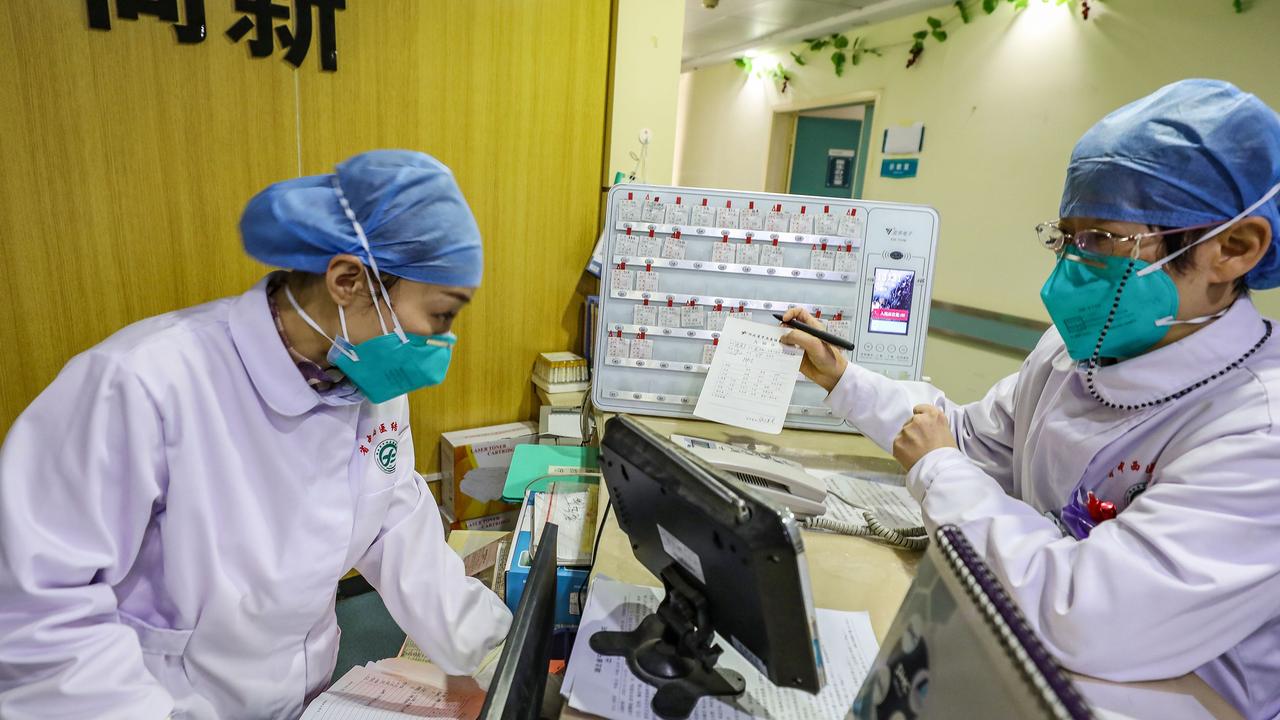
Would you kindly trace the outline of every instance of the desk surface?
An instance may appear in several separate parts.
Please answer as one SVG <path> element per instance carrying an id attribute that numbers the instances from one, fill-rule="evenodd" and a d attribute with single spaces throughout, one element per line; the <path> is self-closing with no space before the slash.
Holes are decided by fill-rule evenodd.
<path id="1" fill-rule="evenodd" d="M 869 539 L 806 530 L 804 540 L 816 607 L 868 612 L 878 641 L 884 638 L 915 575 L 920 553 L 894 549 Z M 753 449 L 797 461 L 812 468 L 902 472 L 896 462 L 863 436 L 793 430 L 770 436 L 708 422 L 645 417 L 638 418 L 661 435 L 684 434 L 727 442 L 749 444 Z M 625 537 L 611 513 L 602 534 L 595 572 L 630 584 L 660 586 L 660 582 L 636 560 Z M 1240 718 L 1239 714 L 1197 676 L 1190 674 L 1173 680 L 1118 685 L 1193 697 L 1216 718 Z M 1140 717 L 1141 707 L 1114 707 L 1132 717 Z M 566 707 L 564 718 L 586 717 Z M 1088 683 L 1115 685 L 1090 678 Z"/>

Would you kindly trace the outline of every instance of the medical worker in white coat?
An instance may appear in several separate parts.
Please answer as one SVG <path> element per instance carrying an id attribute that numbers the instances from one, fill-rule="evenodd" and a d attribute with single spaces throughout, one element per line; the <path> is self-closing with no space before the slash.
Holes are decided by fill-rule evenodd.
<path id="1" fill-rule="evenodd" d="M 339 634 L 334 611 L 336 582 L 353 566 L 377 588 L 393 617 L 446 672 L 467 673 L 505 636 L 511 617 L 498 597 L 464 574 L 461 561 L 445 544 L 438 512 L 415 467 L 406 392 L 443 381 L 455 338 L 447 333 L 452 319 L 480 283 L 482 256 L 478 228 L 448 168 L 422 153 L 378 150 L 348 159 L 333 174 L 278 182 L 251 199 L 240 226 L 248 254 L 294 273 L 274 273 L 242 295 L 140 321 L 74 358 L 11 427 L 0 453 L 0 717 L 9 720 L 69 718 L 102 720 L 296 718 L 334 671 Z"/>
<path id="2" fill-rule="evenodd" d="M 1273 239 L 1280 226 L 1280 118 L 1259 99 L 1223 82 L 1192 80 L 1172 84 L 1107 116 L 1085 134 L 1072 152 L 1058 218 L 1037 228 L 1038 240 L 1059 256 L 1041 294 L 1053 324 L 1016 374 L 1001 381 L 981 401 L 960 406 L 926 383 L 893 381 L 850 363 L 811 336 L 793 330 L 783 341 L 805 349 L 804 373 L 830 390 L 829 405 L 908 468 L 907 488 L 921 503 L 927 527 L 956 524 L 978 549 L 1056 656 L 1070 670 L 1119 681 L 1150 680 L 1196 672 L 1249 718 L 1274 718 L 1280 709 L 1280 348 L 1273 321 L 1260 316 L 1247 291 L 1280 285 L 1280 265 Z M 981 250 L 998 259 L 998 246 Z M 789 312 L 813 323 L 807 312 Z"/>

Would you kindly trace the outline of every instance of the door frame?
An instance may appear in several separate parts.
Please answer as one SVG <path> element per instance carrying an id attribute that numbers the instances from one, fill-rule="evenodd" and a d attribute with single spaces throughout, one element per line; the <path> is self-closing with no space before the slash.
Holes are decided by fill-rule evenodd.
<path id="1" fill-rule="evenodd" d="M 769 179 L 771 161 L 780 144 L 786 143 L 786 155 L 785 188 L 789 189 L 793 162 L 795 137 L 800 112 L 851 105 L 868 105 L 868 116 L 864 121 L 859 150 L 865 154 L 864 162 L 859 164 L 858 174 L 855 179 L 853 192 L 860 195 L 865 177 L 865 169 L 870 167 L 871 140 L 876 106 L 880 103 L 881 93 L 878 89 L 826 96 L 772 105 L 772 116 L 769 141 L 763 162 L 763 178 Z M 785 134 L 778 131 L 777 116 L 781 114 L 792 114 L 790 126 Z"/>

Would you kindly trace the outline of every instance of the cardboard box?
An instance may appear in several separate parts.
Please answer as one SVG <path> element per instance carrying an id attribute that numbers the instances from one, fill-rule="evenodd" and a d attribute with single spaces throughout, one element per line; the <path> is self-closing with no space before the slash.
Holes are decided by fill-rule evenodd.
<path id="1" fill-rule="evenodd" d="M 537 426 L 531 422 L 518 422 L 502 425 L 444 433 L 441 437 L 440 452 L 442 478 L 440 505 L 455 530 L 464 527 L 464 521 L 487 517 L 518 510 L 519 506 L 502 502 L 501 494 L 514 449 L 517 445 L 537 443 Z"/>

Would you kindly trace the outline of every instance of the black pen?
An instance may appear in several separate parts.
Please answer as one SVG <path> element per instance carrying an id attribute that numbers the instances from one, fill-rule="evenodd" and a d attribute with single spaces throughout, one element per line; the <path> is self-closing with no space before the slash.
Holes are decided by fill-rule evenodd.
<path id="1" fill-rule="evenodd" d="M 785 325 L 792 328 L 809 334 L 825 342 L 843 349 L 852 351 L 856 349 L 856 345 L 845 339 L 816 328 L 810 327 L 797 319 L 793 319 L 789 321 L 783 321 L 784 315 L 779 313 L 773 313 L 773 316 Z"/>

